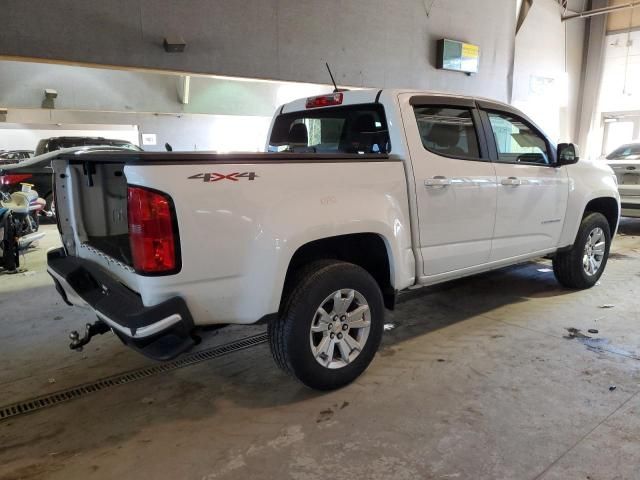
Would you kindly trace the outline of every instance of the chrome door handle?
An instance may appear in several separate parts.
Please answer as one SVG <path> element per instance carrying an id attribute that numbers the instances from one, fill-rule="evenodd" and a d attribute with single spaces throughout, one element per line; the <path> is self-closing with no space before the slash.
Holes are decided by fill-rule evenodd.
<path id="1" fill-rule="evenodd" d="M 501 180 L 501 184 L 507 186 L 518 186 L 523 184 L 522 180 L 516 177 L 507 177 L 509 178 L 504 178 Z"/>
<path id="2" fill-rule="evenodd" d="M 452 182 L 451 179 L 449 179 L 443 176 L 436 176 L 432 178 L 425 179 L 424 183 L 425 187 L 429 188 L 434 187 L 445 187 L 450 186 Z"/>

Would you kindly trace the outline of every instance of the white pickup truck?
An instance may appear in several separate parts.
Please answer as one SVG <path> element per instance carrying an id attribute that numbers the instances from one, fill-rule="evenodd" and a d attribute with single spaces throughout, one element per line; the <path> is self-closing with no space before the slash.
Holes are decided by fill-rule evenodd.
<path id="1" fill-rule="evenodd" d="M 381 341 L 385 308 L 393 308 L 399 292 L 551 255 L 557 280 L 567 288 L 591 288 L 603 273 L 621 209 L 615 175 L 604 162 L 579 161 L 574 144 L 555 145 L 523 114 L 509 105 L 483 99 L 415 91 L 364 90 L 337 93 L 295 101 L 277 109 L 268 139 L 267 152 L 258 154 L 156 153 L 98 151 L 63 153 L 54 160 L 56 205 L 63 248 L 49 252 L 48 268 L 62 297 L 70 304 L 88 306 L 99 318 L 89 335 L 110 329 L 126 344 L 156 359 L 170 359 L 195 345 L 197 328 L 215 324 L 249 324 L 266 321 L 275 362 L 308 386 L 318 389 L 334 389 L 353 381 L 369 365 Z M 75 338 L 76 348 L 86 340 Z"/>

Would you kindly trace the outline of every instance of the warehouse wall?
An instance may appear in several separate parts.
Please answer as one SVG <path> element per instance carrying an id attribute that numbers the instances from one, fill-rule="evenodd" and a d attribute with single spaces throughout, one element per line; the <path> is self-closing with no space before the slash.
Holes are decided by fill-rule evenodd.
<path id="1" fill-rule="evenodd" d="M 561 21 L 560 8 L 556 0 L 535 0 L 515 38 L 513 89 L 511 103 L 525 111 L 556 141 L 577 141 L 578 131 L 578 115 L 582 77 L 585 37 L 585 21 L 580 19 L 565 22 Z"/>
<path id="2" fill-rule="evenodd" d="M 385 0 L 315 1 L 271 0 L 236 2 L 217 0 L 192 0 L 187 8 L 165 0 L 39 1 L 4 0 L 8 20 L 0 31 L 0 54 L 21 55 L 78 61 L 275 78 L 296 81 L 328 82 L 324 61 L 330 61 L 340 84 L 420 88 L 478 95 L 514 103 L 533 117 L 556 140 L 575 140 L 582 73 L 585 21 L 560 22 L 561 9 L 556 0 L 535 0 L 516 36 L 516 3 L 511 0 Z M 191 82 L 191 99 L 188 105 L 179 104 L 179 76 L 148 72 L 8 61 L 0 61 L 0 107 L 39 109 L 44 87 L 59 90 L 56 110 L 270 116 L 277 105 L 294 98 L 330 91 L 326 85 L 258 82 L 194 76 Z M 481 45 L 480 74 L 473 75 L 435 70 L 435 40 L 444 37 L 460 39 Z M 160 44 L 163 35 L 182 34 L 189 45 L 183 54 L 165 54 Z M 185 144 L 204 144 L 194 130 L 186 129 Z M 572 0 L 569 8 L 580 9 L 585 0 Z"/>
<path id="3" fill-rule="evenodd" d="M 277 82 L 241 81 L 191 76 L 189 104 L 185 105 L 180 102 L 182 97 L 181 76 L 168 74 L 51 64 L 0 60 L 0 107 L 19 108 L 41 108 L 45 88 L 54 89 L 59 93 L 55 101 L 55 109 L 138 112 L 184 113 L 235 115 L 256 115 L 271 116 L 278 105 L 300 97 L 330 92 L 333 87 L 318 85 Z"/>
<path id="4" fill-rule="evenodd" d="M 322 0 L 244 0 L 240 2 L 225 0 L 192 0 L 186 3 L 167 0 L 2 0 L 3 23 L 0 32 L 0 55 L 34 57 L 126 66 L 135 66 L 224 75 L 322 83 L 328 80 L 323 62 L 330 61 L 338 81 L 343 85 L 412 87 L 482 95 L 508 101 L 517 3 L 511 0 Z M 436 39 L 446 37 L 480 44 L 482 51 L 480 73 L 474 76 L 435 70 Z M 187 42 L 186 52 L 179 54 L 165 53 L 162 47 L 163 37 L 180 34 Z"/>
<path id="5" fill-rule="evenodd" d="M 177 151 L 215 151 L 222 152 L 245 151 L 263 151 L 271 118 L 270 116 L 240 116 L 184 114 L 164 114 L 63 110 L 21 109 L 9 109 L 5 124 L 0 123 L 0 148 L 35 149 L 35 142 L 31 141 L 20 145 L 10 144 L 9 129 L 33 128 L 37 125 L 39 130 L 48 130 L 61 132 L 52 136 L 63 134 L 72 126 L 77 130 L 79 125 L 86 130 L 101 130 L 103 125 L 135 126 L 140 135 L 147 133 L 156 135 L 156 145 L 144 145 L 140 137 L 136 142 L 148 151 L 164 151 L 167 142 Z M 114 134 L 110 138 L 121 138 Z"/>

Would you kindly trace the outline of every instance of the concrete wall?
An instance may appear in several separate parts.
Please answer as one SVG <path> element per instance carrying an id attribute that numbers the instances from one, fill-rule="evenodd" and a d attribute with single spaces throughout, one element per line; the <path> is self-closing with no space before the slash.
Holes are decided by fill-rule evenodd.
<path id="1" fill-rule="evenodd" d="M 322 0 L 247 0 L 240 2 L 217 0 L 195 0 L 180 3 L 167 0 L 37 1 L 3 0 L 3 12 L 7 18 L 0 32 L 0 54 L 143 67 L 310 82 L 319 84 L 270 83 L 192 76 L 190 104 L 183 106 L 178 101 L 180 77 L 173 75 L 22 62 L 0 61 L 0 106 L 39 109 L 44 88 L 55 88 L 59 93 L 55 109 L 91 111 L 270 116 L 277 105 L 297 97 L 329 92 L 324 61 L 329 60 L 340 84 L 418 88 L 479 95 L 510 102 L 525 110 L 556 140 L 577 140 L 579 94 L 581 87 L 585 23 L 582 19 L 566 23 L 560 22 L 561 9 L 556 0 L 535 0 L 516 37 L 517 2 L 510 0 Z M 481 50 L 480 73 L 472 76 L 435 69 L 435 41 L 443 36 L 480 44 Z M 189 44 L 183 54 L 165 54 L 160 44 L 164 35 L 181 34 Z M 205 145 L 196 130 L 185 129 L 185 145 Z M 582 0 L 572 0 L 569 8 L 581 8 Z M 153 116 L 141 116 L 141 120 L 152 124 Z M 166 122 L 167 134 L 178 131 Z"/>
<path id="2" fill-rule="evenodd" d="M 585 20 L 575 20 L 568 22 L 561 22 L 561 9 L 555 0 L 535 0 L 515 38 L 513 89 L 511 102 L 526 112 L 556 141 L 577 141 L 578 131 L 578 114 L 582 76 L 585 36 Z"/>
<path id="3" fill-rule="evenodd" d="M 186 2 L 165 0 L 3 0 L 0 36 L 0 55 L 34 57 L 126 66 L 146 67 L 193 72 L 318 83 L 326 83 L 328 79 L 323 62 L 329 61 L 340 84 L 355 86 L 412 87 L 481 95 L 508 101 L 516 16 L 516 2 L 512 0 L 440 0 L 435 2 L 424 0 L 193 0 Z M 442 36 L 479 44 L 482 50 L 480 73 L 472 77 L 457 73 L 435 70 L 436 40 Z M 186 52 L 179 54 L 164 53 L 162 39 L 169 35 L 182 35 L 187 43 Z"/>
<path id="4" fill-rule="evenodd" d="M 330 92 L 332 87 L 322 85 L 276 82 L 241 81 L 207 77 L 191 77 L 189 103 L 184 106 L 181 102 L 182 76 L 168 74 L 51 64 L 0 60 L 0 107 L 19 108 L 41 108 L 44 88 L 51 88 L 59 92 L 55 102 L 55 109 L 103 111 L 179 113 L 271 116 L 278 105 L 300 97 Z"/>
<path id="5" fill-rule="evenodd" d="M 50 129 L 64 131 L 71 125 L 81 126 L 87 130 L 99 130 L 104 125 L 127 125 L 137 127 L 140 134 L 150 133 L 156 135 L 156 145 L 143 145 L 140 138 L 138 142 L 146 151 L 165 151 L 164 144 L 169 143 L 177 151 L 215 151 L 222 152 L 245 151 L 263 151 L 271 118 L 270 116 L 240 116 L 181 114 L 165 114 L 62 110 L 22 109 L 9 109 L 6 121 L 9 128 L 21 128 L 25 125 L 38 125 L 41 130 L 45 124 Z M 9 142 L 8 131 L 0 128 L 0 148 L 9 148 L 3 144 Z M 12 144 L 12 148 L 33 149 L 35 145 L 31 142 L 18 146 Z"/>
<path id="6" fill-rule="evenodd" d="M 631 32 L 608 35 L 606 39 L 602 84 L 599 105 L 599 112 L 611 112 L 634 111 L 640 110 L 640 30 Z M 640 17 L 640 10 L 637 15 Z"/>

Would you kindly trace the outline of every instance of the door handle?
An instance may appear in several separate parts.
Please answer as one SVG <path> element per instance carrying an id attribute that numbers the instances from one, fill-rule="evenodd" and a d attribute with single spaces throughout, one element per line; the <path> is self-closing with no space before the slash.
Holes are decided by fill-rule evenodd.
<path id="1" fill-rule="evenodd" d="M 425 187 L 429 188 L 438 187 L 445 187 L 450 186 L 452 182 L 451 179 L 449 179 L 443 176 L 436 176 L 432 178 L 425 179 L 424 183 Z"/>
<path id="2" fill-rule="evenodd" d="M 523 184 L 522 180 L 516 177 L 507 177 L 509 178 L 504 178 L 501 180 L 501 184 L 507 186 L 518 186 Z"/>

